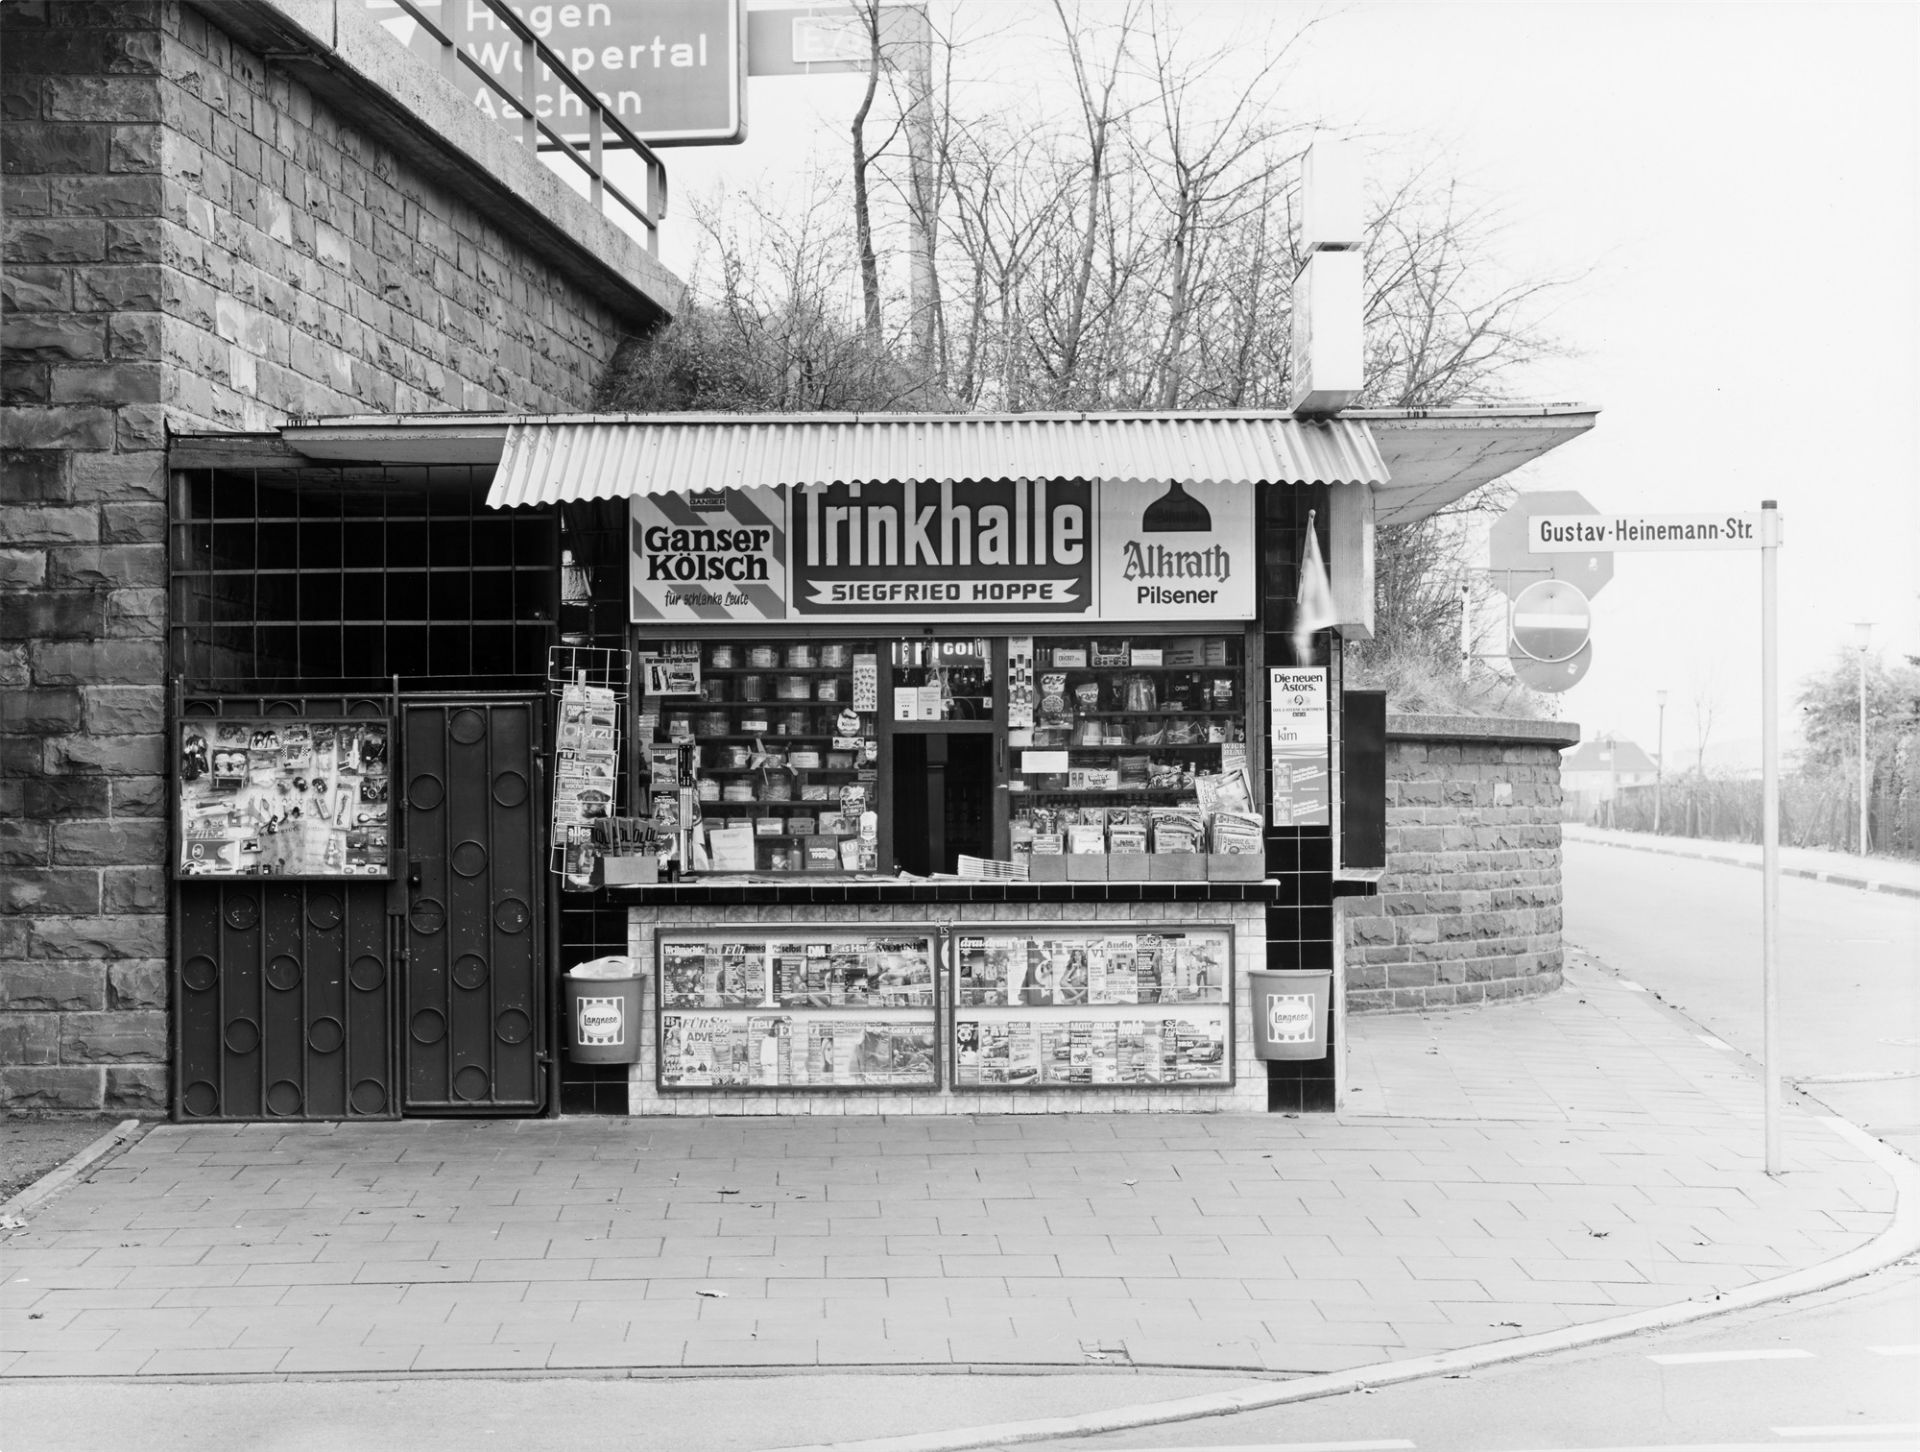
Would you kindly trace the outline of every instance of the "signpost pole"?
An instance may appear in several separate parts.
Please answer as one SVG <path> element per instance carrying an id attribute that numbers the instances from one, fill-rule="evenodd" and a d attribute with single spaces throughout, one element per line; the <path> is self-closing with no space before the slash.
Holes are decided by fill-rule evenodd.
<path id="1" fill-rule="evenodd" d="M 1780 1083 L 1777 1056 L 1778 996 L 1777 973 L 1779 912 L 1779 840 L 1777 604 L 1777 558 L 1780 535 L 1775 500 L 1762 502 L 1761 574 L 1762 588 L 1763 920 L 1763 1061 L 1765 1172 L 1771 1176 L 1781 1173 L 1779 1111 Z"/>

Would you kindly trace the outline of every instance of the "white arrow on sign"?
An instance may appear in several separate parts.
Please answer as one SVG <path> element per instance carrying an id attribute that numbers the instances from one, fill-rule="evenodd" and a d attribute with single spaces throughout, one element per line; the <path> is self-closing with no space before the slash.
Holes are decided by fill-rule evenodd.
<path id="1" fill-rule="evenodd" d="M 1539 581 L 1523 590 L 1514 602 L 1512 621 L 1512 639 L 1523 653 L 1534 660 L 1549 663 L 1569 660 L 1588 643 L 1591 624 L 1590 604 L 1585 594 L 1575 586 L 1559 580 Z"/>

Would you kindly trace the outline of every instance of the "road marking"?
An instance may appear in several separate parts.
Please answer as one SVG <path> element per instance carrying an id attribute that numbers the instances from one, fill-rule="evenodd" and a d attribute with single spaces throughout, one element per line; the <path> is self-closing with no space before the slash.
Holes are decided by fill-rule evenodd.
<path id="1" fill-rule="evenodd" d="M 1734 1052 L 1732 1046 L 1714 1035 L 1705 1033 L 1701 1033 L 1694 1035 L 1697 1039 L 1711 1048 L 1727 1052 Z"/>
<path id="2" fill-rule="evenodd" d="M 1276 1443 L 1213 1445 L 1199 1447 L 1124 1449 L 1124 1452 L 1408 1452 L 1416 1446 L 1414 1442 L 1402 1439 L 1298 1443 Z M 1850 1444 L 1847 1452 L 1862 1452 L 1859 1448 Z M 1698 1452 L 1697 1448 L 1687 1452 Z"/>
<path id="3" fill-rule="evenodd" d="M 1637 993 L 1644 993 L 1648 991 L 1644 986 L 1630 980 L 1618 979 L 1615 985 L 1622 990 Z"/>
<path id="4" fill-rule="evenodd" d="M 1802 1349 L 1771 1349 L 1740 1350 L 1650 1355 L 1648 1359 L 1660 1365 L 1678 1365 L 1789 1359 L 1811 1359 L 1815 1353 Z"/>
<path id="5" fill-rule="evenodd" d="M 1741 1443 L 1643 1445 L 1572 1449 L 1526 1449 L 1526 1452 L 1781 1452 L 1783 1444 L 1779 1442 L 1745 1442 Z M 1861 1442 L 1856 1440 L 1789 1443 L 1794 1452 L 1912 1452 L 1913 1444 L 1910 1440 Z M 1237 1449 L 1188 1448 L 1177 1452 L 1239 1452 Z M 1151 1452 L 1176 1452 L 1176 1449 L 1151 1449 Z"/>
<path id="6" fill-rule="evenodd" d="M 1911 1436 L 1920 1432 L 1920 1423 L 1902 1424 L 1841 1425 L 1810 1427 L 1776 1427 L 1771 1429 L 1777 1436 L 1790 1437 L 1875 1436 Z"/>
<path id="7" fill-rule="evenodd" d="M 1869 1346 L 1867 1349 L 1874 1354 L 1885 1356 L 1909 1356 L 1920 1355 L 1920 1344 Z"/>

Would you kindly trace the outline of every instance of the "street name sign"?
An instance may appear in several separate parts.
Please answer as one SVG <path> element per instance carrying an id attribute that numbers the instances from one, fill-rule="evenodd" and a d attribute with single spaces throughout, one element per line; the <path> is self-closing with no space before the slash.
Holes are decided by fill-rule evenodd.
<path id="1" fill-rule="evenodd" d="M 1762 521 L 1760 513 L 1655 515 L 1537 514 L 1527 521 L 1527 549 L 1534 553 L 1576 553 L 1636 551 L 1751 550 L 1763 548 Z"/>

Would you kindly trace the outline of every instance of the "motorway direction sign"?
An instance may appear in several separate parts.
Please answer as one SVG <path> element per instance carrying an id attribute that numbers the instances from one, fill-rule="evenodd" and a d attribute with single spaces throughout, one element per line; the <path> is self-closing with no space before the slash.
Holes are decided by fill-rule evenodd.
<path id="1" fill-rule="evenodd" d="M 568 69 L 650 147 L 735 143 L 746 135 L 744 0 L 582 0 L 578 3 L 513 6 Z M 454 0 L 415 0 L 421 10 L 455 38 L 461 50 L 516 94 L 522 94 L 522 56 L 515 35 L 487 7 Z M 555 124 L 582 117 L 577 133 L 560 123 L 555 127 L 577 144 L 587 141 L 583 107 L 546 66 L 536 63 L 532 101 L 537 116 Z M 439 43 L 388 0 L 366 0 L 376 19 L 437 66 Z M 520 112 L 461 67 L 457 81 L 485 114 L 516 120 Z"/>
<path id="2" fill-rule="evenodd" d="M 1589 517 L 1598 523 L 1600 515 L 1583 496 L 1573 491 L 1545 491 L 1521 495 L 1493 525 L 1489 537 L 1489 562 L 1494 582 L 1511 600 L 1531 584 L 1550 579 L 1572 583 L 1590 598 L 1612 579 L 1614 567 L 1610 552 L 1592 547 L 1573 553 L 1538 553 L 1532 546 L 1531 520 L 1543 515 Z"/>
<path id="3" fill-rule="evenodd" d="M 1588 599 L 1578 587 L 1556 580 L 1538 581 L 1522 591 L 1514 601 L 1511 618 L 1512 640 L 1520 653 L 1534 661 L 1550 664 L 1569 661 L 1590 643 L 1591 611 Z"/>

